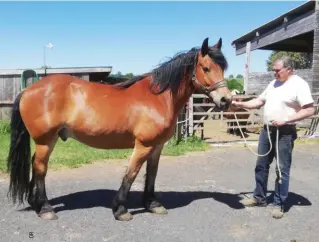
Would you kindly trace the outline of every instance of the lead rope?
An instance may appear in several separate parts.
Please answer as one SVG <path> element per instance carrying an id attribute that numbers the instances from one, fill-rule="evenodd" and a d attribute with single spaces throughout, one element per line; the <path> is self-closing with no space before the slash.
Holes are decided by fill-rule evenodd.
<path id="1" fill-rule="evenodd" d="M 272 148 L 272 144 L 270 135 L 269 126 L 268 122 L 266 122 L 267 129 L 267 133 L 270 144 L 270 148 L 268 152 L 264 154 L 259 154 L 253 151 L 248 145 L 244 135 L 242 131 L 239 123 L 235 111 L 234 114 L 238 127 L 243 138 L 245 143 L 245 146 L 248 147 L 249 150 L 257 156 L 262 157 L 267 155 L 271 152 Z M 282 177 L 279 162 L 279 143 L 278 145 L 279 137 L 279 129 L 277 126 L 276 135 L 276 162 L 278 173 L 279 178 L 278 179 L 278 183 L 281 184 L 282 184 Z"/>

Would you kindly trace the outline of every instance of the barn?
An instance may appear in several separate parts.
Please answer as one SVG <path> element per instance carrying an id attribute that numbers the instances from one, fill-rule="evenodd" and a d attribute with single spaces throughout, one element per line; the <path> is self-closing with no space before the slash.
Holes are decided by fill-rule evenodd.
<path id="1" fill-rule="evenodd" d="M 235 49 L 237 55 L 246 54 L 246 58 L 244 80 L 244 89 L 247 94 L 260 94 L 274 78 L 273 72 L 250 72 L 249 68 L 251 60 L 250 55 L 251 51 L 258 50 L 286 51 L 289 52 L 304 52 L 309 53 L 312 58 L 312 67 L 308 69 L 298 69 L 293 72 L 305 79 L 308 83 L 311 89 L 314 99 L 318 104 L 319 90 L 319 1 L 308 1 L 287 12 L 265 24 L 256 28 L 232 41 L 232 45 Z M 308 120 L 302 121 L 299 125 L 309 127 L 313 130 L 309 134 L 319 134 L 318 124 L 318 120 L 314 119 L 312 121 Z M 316 113 L 318 115 L 318 107 Z"/>
<path id="2" fill-rule="evenodd" d="M 319 92 L 319 8 L 318 1 L 309 1 L 285 13 L 271 21 L 250 31 L 246 34 L 232 41 L 232 45 L 235 49 L 237 55 L 246 54 L 245 72 L 244 79 L 245 77 L 244 88 L 247 94 L 259 94 L 268 84 L 274 77 L 272 72 L 265 72 L 259 73 L 250 72 L 249 68 L 251 60 L 250 57 L 250 52 L 256 50 L 265 50 L 297 52 L 306 52 L 312 54 L 313 64 L 311 69 L 304 69 L 296 70 L 295 73 L 305 79 L 309 84 L 313 93 Z"/>
<path id="3" fill-rule="evenodd" d="M 21 69 L 0 69 L 0 120 L 10 120 L 11 107 L 15 98 L 22 88 L 31 84 L 35 81 L 40 79 L 46 75 L 55 74 L 67 74 L 78 77 L 87 81 L 96 82 L 105 81 L 108 76 L 112 70 L 112 66 L 104 66 L 100 67 L 75 67 L 61 68 Z"/>

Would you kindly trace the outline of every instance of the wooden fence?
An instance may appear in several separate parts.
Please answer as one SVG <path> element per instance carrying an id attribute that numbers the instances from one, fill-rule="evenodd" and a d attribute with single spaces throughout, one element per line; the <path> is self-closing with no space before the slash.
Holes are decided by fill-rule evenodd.
<path id="1" fill-rule="evenodd" d="M 238 129 L 239 127 L 242 129 L 246 128 L 253 129 L 257 129 L 263 126 L 263 108 L 255 110 L 247 110 L 243 112 L 230 112 L 214 111 L 216 107 L 214 103 L 204 103 L 203 100 L 206 96 L 202 94 L 193 94 L 190 98 L 188 103 L 185 107 L 178 119 L 176 137 L 180 139 L 199 133 L 201 138 L 204 139 L 204 122 L 210 119 L 213 120 L 220 120 L 224 122 L 227 129 Z M 310 136 L 314 134 L 317 130 L 318 125 L 319 121 L 319 93 L 312 93 L 315 103 L 316 110 L 314 115 L 302 121 L 299 121 L 298 124 L 301 127 L 306 128 L 305 136 Z M 256 97 L 256 95 L 236 95 L 233 97 L 240 98 L 245 98 Z M 238 117 L 236 122 L 236 117 L 230 118 L 228 117 L 235 114 L 239 116 L 247 113 L 248 118 L 244 118 Z M 237 121 L 241 124 L 238 127 Z M 318 132 L 319 135 L 319 129 Z"/>

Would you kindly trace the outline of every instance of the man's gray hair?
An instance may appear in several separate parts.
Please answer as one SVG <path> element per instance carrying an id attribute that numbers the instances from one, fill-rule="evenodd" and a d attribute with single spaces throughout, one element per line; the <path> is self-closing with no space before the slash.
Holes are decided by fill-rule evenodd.
<path id="1" fill-rule="evenodd" d="M 286 68 L 293 70 L 292 69 L 294 68 L 292 59 L 288 56 L 282 56 L 284 57 L 277 58 L 274 63 L 278 62 L 282 62 L 283 63 L 283 67 Z"/>

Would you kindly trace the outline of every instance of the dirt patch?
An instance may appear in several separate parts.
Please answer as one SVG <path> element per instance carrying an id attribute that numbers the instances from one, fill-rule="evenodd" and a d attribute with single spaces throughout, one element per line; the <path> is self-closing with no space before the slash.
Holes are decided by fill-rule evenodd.
<path id="1" fill-rule="evenodd" d="M 244 140 L 240 134 L 240 136 L 227 133 L 227 124 L 225 121 L 219 120 L 208 120 L 204 122 L 204 138 L 206 142 L 211 143 L 227 142 L 232 141 L 244 141 Z M 251 128 L 248 124 L 246 129 L 250 130 L 254 130 L 254 132 L 249 132 L 243 133 L 248 136 L 244 138 L 248 141 L 258 141 L 260 132 L 260 131 L 262 127 L 261 125 L 260 128 Z M 298 127 L 297 132 L 298 137 L 303 137 L 307 129 L 303 128 L 299 128 Z M 200 135 L 200 131 L 197 131 L 196 135 Z"/>
<path id="2" fill-rule="evenodd" d="M 214 143 L 228 141 L 244 141 L 244 139 L 240 136 L 230 134 L 226 132 L 227 130 L 227 124 L 225 121 L 219 120 L 208 120 L 204 122 L 204 138 L 207 142 L 211 143 L 210 142 Z M 256 133 L 249 132 L 245 133 L 247 135 L 246 140 L 250 141 L 254 141 L 258 140 L 259 133 Z M 249 128 L 249 124 L 247 127 Z"/>

